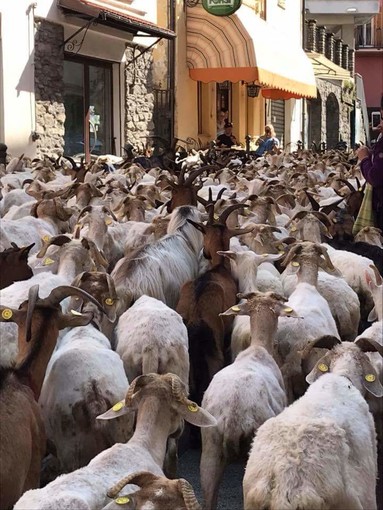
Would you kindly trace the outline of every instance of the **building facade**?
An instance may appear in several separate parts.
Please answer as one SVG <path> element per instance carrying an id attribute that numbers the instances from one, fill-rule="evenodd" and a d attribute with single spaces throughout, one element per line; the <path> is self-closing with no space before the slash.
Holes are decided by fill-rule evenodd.
<path id="1" fill-rule="evenodd" d="M 377 112 L 380 111 L 383 93 L 383 3 L 381 0 L 380 5 L 380 12 L 367 22 L 356 27 L 355 39 L 356 45 L 356 55 L 355 62 L 356 72 L 364 78 L 364 84 L 365 98 L 368 118 L 369 134 L 371 140 L 376 138 L 377 132 L 372 126 L 373 113 L 375 113 L 374 120 L 378 118 Z"/>
<path id="2" fill-rule="evenodd" d="M 128 142 L 141 147 L 157 131 L 169 137 L 172 119 L 162 114 L 169 111 L 170 82 L 167 64 L 169 43 L 176 35 L 169 28 L 167 3 L 154 0 L 53 0 L 40 0 L 35 3 L 21 0 L 16 3 L 0 0 L 1 51 L 0 140 L 7 144 L 9 153 L 17 155 L 23 153 L 29 156 L 63 154 L 81 157 L 108 153 L 123 154 L 123 146 Z M 154 59 L 161 63 L 153 67 Z"/>

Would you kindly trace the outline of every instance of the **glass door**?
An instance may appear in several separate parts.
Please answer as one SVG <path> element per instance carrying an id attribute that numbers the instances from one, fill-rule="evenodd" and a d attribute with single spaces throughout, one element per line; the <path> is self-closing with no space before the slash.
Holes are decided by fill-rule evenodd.
<path id="1" fill-rule="evenodd" d="M 66 115 L 64 139 L 65 143 L 64 150 L 65 155 L 80 157 L 84 156 L 88 162 L 91 155 L 98 155 L 112 152 L 112 72 L 111 65 L 88 60 L 68 60 L 64 60 L 64 103 Z"/>

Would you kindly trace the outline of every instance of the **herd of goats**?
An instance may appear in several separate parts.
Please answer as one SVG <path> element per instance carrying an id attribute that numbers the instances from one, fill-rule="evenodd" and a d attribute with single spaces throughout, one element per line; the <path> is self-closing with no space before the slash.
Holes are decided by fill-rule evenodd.
<path id="1" fill-rule="evenodd" d="M 321 153 L 300 149 L 291 153 L 268 154 L 256 159 L 244 153 L 195 151 L 165 165 L 147 158 L 117 160 L 103 155 L 91 163 L 77 163 L 70 158 L 10 158 L 0 169 L 1 192 L 0 271 L 0 415 L 0 508 L 19 510 L 216 510 L 219 488 L 226 465 L 242 457 L 247 462 L 242 484 L 245 510 L 374 510 L 382 507 L 383 424 L 382 243 L 381 230 L 367 226 L 353 237 L 352 228 L 362 201 L 365 182 L 352 152 L 334 150 Z M 190 482 L 177 477 L 177 452 L 181 434 L 188 434 L 190 444 L 201 449 L 200 475 L 204 502 L 199 503 Z"/>

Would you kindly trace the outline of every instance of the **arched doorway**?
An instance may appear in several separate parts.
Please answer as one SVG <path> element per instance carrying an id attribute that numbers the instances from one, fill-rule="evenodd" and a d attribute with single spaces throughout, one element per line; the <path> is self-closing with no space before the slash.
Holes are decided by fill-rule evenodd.
<path id="1" fill-rule="evenodd" d="M 321 130 L 322 108 L 322 99 L 318 91 L 317 98 L 308 100 L 308 145 L 310 149 L 314 142 L 318 148 L 321 141 Z"/>
<path id="2" fill-rule="evenodd" d="M 331 149 L 335 147 L 339 140 L 339 104 L 337 99 L 334 93 L 330 93 L 326 101 L 326 141 L 327 149 Z"/>

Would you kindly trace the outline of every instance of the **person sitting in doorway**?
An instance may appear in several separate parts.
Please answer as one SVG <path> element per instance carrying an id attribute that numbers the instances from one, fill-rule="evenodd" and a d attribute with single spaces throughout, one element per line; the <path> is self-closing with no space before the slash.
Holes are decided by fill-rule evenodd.
<path id="1" fill-rule="evenodd" d="M 274 148 L 278 148 L 280 144 L 275 132 L 274 128 L 272 124 L 269 124 L 265 126 L 264 134 L 255 142 L 259 146 L 255 153 L 256 156 L 262 156 L 266 152 L 273 150 Z"/>
<path id="2" fill-rule="evenodd" d="M 226 122 L 228 122 L 228 111 L 223 108 L 221 108 L 217 114 L 217 137 L 224 133 L 224 127 Z"/>
<path id="3" fill-rule="evenodd" d="M 217 139 L 217 146 L 223 148 L 225 147 L 230 148 L 234 145 L 237 145 L 237 141 L 236 137 L 232 134 L 232 129 L 233 125 L 231 122 L 227 121 L 226 122 L 224 126 L 224 133 L 218 136 Z"/>

